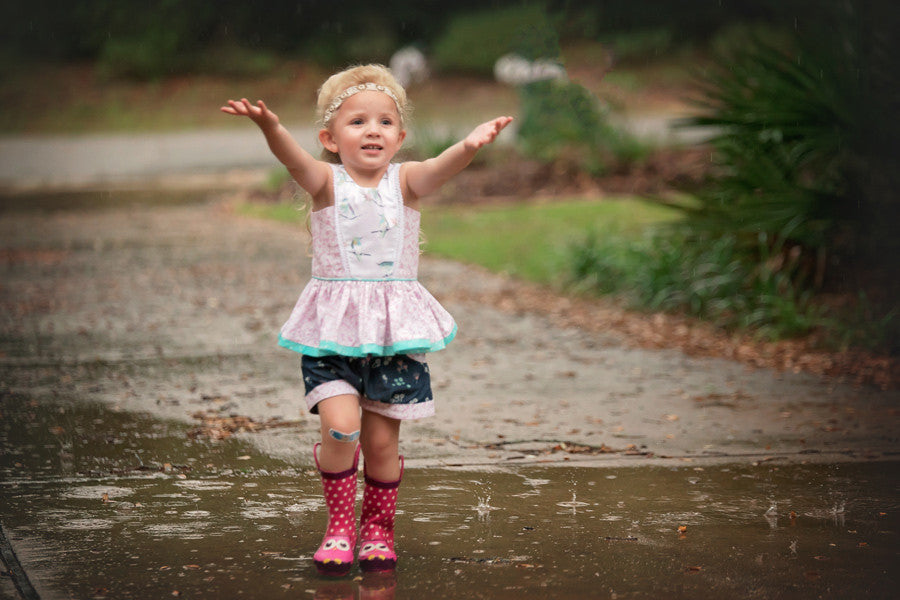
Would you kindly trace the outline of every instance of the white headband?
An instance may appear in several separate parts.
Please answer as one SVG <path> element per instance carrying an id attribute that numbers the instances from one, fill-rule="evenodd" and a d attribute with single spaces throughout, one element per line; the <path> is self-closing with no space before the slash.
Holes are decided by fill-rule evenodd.
<path id="1" fill-rule="evenodd" d="M 345 100 L 358 93 L 366 91 L 378 91 L 387 94 L 396 104 L 399 112 L 401 112 L 398 98 L 392 90 L 384 85 L 368 82 L 353 86 L 336 96 L 325 111 L 323 117 L 323 122 L 326 126 Z"/>

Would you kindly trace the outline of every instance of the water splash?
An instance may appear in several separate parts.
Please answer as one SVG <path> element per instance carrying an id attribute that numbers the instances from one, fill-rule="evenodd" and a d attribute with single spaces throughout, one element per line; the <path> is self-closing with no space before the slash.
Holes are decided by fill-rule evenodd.
<path id="1" fill-rule="evenodd" d="M 778 515 L 776 503 L 773 502 L 769 508 L 764 514 L 764 517 L 772 530 L 777 528 Z"/>
<path id="2" fill-rule="evenodd" d="M 843 500 L 840 503 L 833 506 L 831 510 L 831 514 L 834 524 L 837 526 L 843 527 L 845 524 L 845 508 L 846 504 Z"/>
<path id="3" fill-rule="evenodd" d="M 488 520 L 490 517 L 490 513 L 495 510 L 499 510 L 499 508 L 490 505 L 491 498 L 490 495 L 483 498 L 476 495 L 477 502 L 479 503 L 471 508 L 476 511 L 479 520 Z"/>
<path id="4" fill-rule="evenodd" d="M 576 492 L 572 492 L 572 499 L 569 501 L 558 502 L 557 505 L 563 507 L 572 509 L 572 514 L 576 514 L 578 508 L 588 506 L 588 503 L 577 500 Z"/>

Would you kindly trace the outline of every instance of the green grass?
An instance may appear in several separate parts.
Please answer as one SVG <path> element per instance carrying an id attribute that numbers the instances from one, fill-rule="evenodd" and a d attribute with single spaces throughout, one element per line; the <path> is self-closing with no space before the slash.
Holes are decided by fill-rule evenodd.
<path id="1" fill-rule="evenodd" d="M 651 202 L 629 197 L 599 200 L 567 198 L 541 204 L 522 204 L 507 206 L 461 207 L 424 207 L 422 215 L 425 242 L 423 249 L 426 254 L 479 265 L 492 270 L 542 284 L 560 285 L 570 280 L 569 258 L 573 241 L 582 239 L 591 231 L 599 230 L 626 239 L 639 239 L 648 227 L 677 219 L 680 214 L 674 210 Z M 299 203 L 281 204 L 242 204 L 237 209 L 240 214 L 288 223 L 305 223 L 306 213 Z"/>
<path id="2" fill-rule="evenodd" d="M 505 273 L 538 283 L 557 285 L 565 282 L 569 277 L 568 261 L 570 244 L 577 239 L 583 238 L 589 231 L 599 229 L 625 237 L 639 237 L 648 226 L 676 219 L 678 214 L 671 209 L 649 202 L 628 197 L 602 200 L 562 199 L 544 204 L 527 204 L 473 208 L 466 207 L 426 208 L 423 213 L 423 229 L 426 241 L 424 251 L 429 254 L 483 266 L 493 271 Z"/>
<path id="3" fill-rule="evenodd" d="M 305 223 L 307 214 L 306 208 L 303 203 L 285 203 L 269 204 L 249 203 L 241 204 L 235 209 L 239 214 L 255 218 L 261 218 L 286 223 Z"/>

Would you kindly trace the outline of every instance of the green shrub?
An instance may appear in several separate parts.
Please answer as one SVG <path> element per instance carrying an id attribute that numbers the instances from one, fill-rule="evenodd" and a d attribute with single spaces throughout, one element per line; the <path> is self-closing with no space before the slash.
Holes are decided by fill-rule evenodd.
<path id="1" fill-rule="evenodd" d="M 596 175 L 600 174 L 619 163 L 638 161 L 647 155 L 649 148 L 622 129 L 612 126 L 608 121 L 606 111 L 600 107 L 597 99 L 582 85 L 570 81 L 546 80 L 525 85 L 520 87 L 521 111 L 519 120 L 518 141 L 524 154 L 545 162 L 558 163 Z"/>
<path id="2" fill-rule="evenodd" d="M 559 50 L 552 19 L 542 3 L 533 3 L 520 6 L 510 6 L 464 13 L 451 18 L 444 32 L 435 42 L 432 52 L 434 63 L 440 70 L 491 76 L 496 59 L 512 51 L 530 59 L 545 57 L 558 58 Z"/>
<path id="3" fill-rule="evenodd" d="M 750 244 L 758 232 L 767 232 L 776 239 L 794 239 L 811 248 L 823 246 L 839 215 L 836 209 L 840 200 L 844 137 L 842 107 L 836 105 L 835 90 L 828 87 L 808 63 L 794 61 L 779 50 L 766 46 L 749 46 L 710 75 L 706 103 L 710 115 L 693 119 L 692 124 L 716 127 L 718 131 L 713 141 L 721 171 L 711 182 L 707 192 L 700 195 L 701 209 L 694 213 L 695 222 L 719 232 L 737 232 Z"/>
<path id="4" fill-rule="evenodd" d="M 609 47 L 617 63 L 635 63 L 661 57 L 674 46 L 674 38 L 673 31 L 667 27 L 658 27 L 660 28 L 645 29 L 605 35 L 600 38 L 604 45 Z"/>
<path id="5" fill-rule="evenodd" d="M 694 225 L 712 234 L 736 234 L 744 247 L 754 247 L 757 234 L 763 231 L 773 244 L 788 241 L 799 244 L 808 260 L 820 272 L 815 284 L 821 284 L 825 266 L 852 263 L 846 259 L 863 255 L 875 265 L 900 252 L 898 237 L 890 230 L 900 216 L 900 204 L 894 191 L 900 183 L 897 144 L 900 133 L 896 118 L 896 90 L 900 83 L 889 59 L 899 50 L 887 34 L 889 16 L 880 14 L 872 5 L 828 2 L 816 16 L 822 22 L 791 42 L 771 36 L 766 43 L 756 39 L 727 54 L 704 78 L 704 114 L 688 123 L 713 127 L 716 134 L 712 140 L 719 169 L 705 192 L 699 195 L 701 206 L 691 214 Z"/>
<path id="6" fill-rule="evenodd" d="M 152 29 L 140 36 L 131 38 L 112 38 L 103 46 L 96 66 L 101 76 L 111 79 L 124 77 L 140 79 L 158 79 L 179 70 L 179 34 L 173 30 Z"/>
<path id="7" fill-rule="evenodd" d="M 417 125 L 414 129 L 403 150 L 403 155 L 409 160 L 425 160 L 436 156 L 454 144 L 462 138 L 448 128 L 439 130 L 432 126 L 424 125 Z"/>
<path id="8" fill-rule="evenodd" d="M 757 263 L 748 259 L 734 236 L 722 236 L 714 239 L 698 240 L 676 229 L 652 230 L 638 242 L 594 232 L 570 246 L 571 281 L 577 290 L 622 296 L 635 308 L 658 311 L 679 312 L 709 321 L 724 328 L 752 330 L 761 336 L 773 339 L 804 334 L 823 323 L 820 310 L 811 302 L 813 296 L 794 283 L 792 276 L 798 267 L 795 259 L 786 263 L 775 257 Z M 768 253 L 768 240 L 763 237 L 758 240 L 760 252 Z"/>
<path id="9" fill-rule="evenodd" d="M 210 46 L 201 51 L 192 61 L 191 70 L 210 76 L 239 77 L 251 77 L 265 75 L 273 72 L 280 61 L 273 52 L 240 46 L 233 43 L 219 43 Z"/>

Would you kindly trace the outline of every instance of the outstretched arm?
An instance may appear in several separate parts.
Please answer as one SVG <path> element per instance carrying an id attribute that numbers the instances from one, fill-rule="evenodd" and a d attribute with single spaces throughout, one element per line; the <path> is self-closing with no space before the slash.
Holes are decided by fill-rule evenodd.
<path id="1" fill-rule="evenodd" d="M 221 111 L 227 114 L 238 116 L 246 116 L 259 126 L 265 137 L 271 151 L 280 162 L 285 165 L 295 180 L 315 199 L 325 187 L 328 180 L 328 166 L 317 160 L 308 152 L 301 147 L 281 124 L 276 114 L 267 108 L 261 99 L 254 106 L 245 98 L 240 101 L 229 100 L 226 106 L 221 107 Z"/>
<path id="2" fill-rule="evenodd" d="M 481 124 L 474 129 L 466 138 L 447 149 L 436 157 L 420 162 L 407 163 L 405 170 L 406 187 L 412 194 L 414 199 L 425 196 L 437 190 L 452 177 L 464 169 L 471 161 L 479 149 L 488 144 L 493 142 L 499 134 L 514 119 L 509 116 L 503 116 Z"/>

